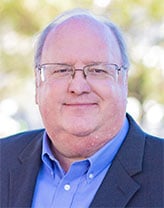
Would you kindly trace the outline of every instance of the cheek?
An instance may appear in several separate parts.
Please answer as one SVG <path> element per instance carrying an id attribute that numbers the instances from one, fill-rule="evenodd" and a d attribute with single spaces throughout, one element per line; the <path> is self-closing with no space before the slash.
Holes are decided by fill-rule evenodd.
<path id="1" fill-rule="evenodd" d="M 101 98 L 104 100 L 104 104 L 105 104 L 109 111 L 113 111 L 113 113 L 116 113 L 116 111 L 120 111 L 125 109 L 126 108 L 127 92 L 127 86 L 125 85 L 113 83 L 109 83 L 102 86 L 104 86 L 100 93 L 98 94 L 101 94 Z"/>
<path id="2" fill-rule="evenodd" d="M 108 118 L 106 119 L 111 118 L 113 119 L 110 121 L 110 125 L 117 129 L 118 130 L 121 126 L 125 116 L 126 112 L 127 97 L 126 94 L 127 94 L 125 89 L 120 87 L 121 86 L 116 86 L 118 87 L 114 87 L 110 92 L 110 94 L 108 94 L 108 103 L 106 107 L 106 112 L 107 116 L 105 115 Z"/>
<path id="3" fill-rule="evenodd" d="M 54 81 L 55 80 L 50 80 L 49 82 L 45 82 L 41 83 L 40 84 L 36 89 L 36 96 L 38 103 L 48 103 L 53 105 L 54 104 L 58 102 L 63 98 L 65 94 L 67 89 L 67 85 L 65 83 L 58 80 Z"/>
<path id="4" fill-rule="evenodd" d="M 61 94 L 58 88 L 54 86 L 46 84 L 47 83 L 45 83 L 41 85 L 37 88 L 36 93 L 36 97 L 37 103 L 41 112 L 42 113 L 47 114 L 51 114 L 51 112 L 55 110 L 57 108 L 57 104 L 59 103 L 60 98 L 60 94 Z"/>

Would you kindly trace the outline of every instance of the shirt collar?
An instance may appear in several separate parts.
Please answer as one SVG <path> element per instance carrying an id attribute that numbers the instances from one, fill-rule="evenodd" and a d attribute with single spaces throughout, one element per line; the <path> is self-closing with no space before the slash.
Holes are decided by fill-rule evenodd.
<path id="1" fill-rule="evenodd" d="M 98 174 L 104 169 L 108 166 L 110 166 L 119 149 L 125 138 L 129 128 L 129 124 L 127 118 L 126 118 L 123 124 L 123 126 L 116 136 L 111 140 L 92 156 L 85 160 L 85 162 L 89 163 L 87 174 L 87 179 L 90 180 L 92 175 L 96 176 Z M 55 158 L 50 148 L 50 141 L 46 132 L 45 130 L 43 137 L 42 157 L 42 160 L 47 166 L 50 170 L 54 169 L 54 161 L 56 165 L 57 165 L 61 172 L 64 172 L 61 167 L 58 160 Z"/>
<path id="2" fill-rule="evenodd" d="M 90 162 L 91 166 L 87 174 L 89 179 L 89 176 L 93 174 L 95 176 L 105 168 L 108 166 L 110 166 L 119 149 L 125 138 L 129 128 L 129 124 L 127 118 L 126 118 L 123 124 L 123 126 L 116 136 L 105 145 L 102 148 L 89 158 L 88 159 Z"/>

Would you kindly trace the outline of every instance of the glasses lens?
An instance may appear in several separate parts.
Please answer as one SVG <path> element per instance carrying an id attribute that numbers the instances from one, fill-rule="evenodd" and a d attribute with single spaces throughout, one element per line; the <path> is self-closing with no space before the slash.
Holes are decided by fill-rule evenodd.
<path id="1" fill-rule="evenodd" d="M 84 66 L 84 68 L 82 69 L 74 69 L 74 67 L 70 65 L 57 63 L 58 64 L 44 64 L 40 67 L 41 75 L 43 81 L 51 79 L 69 78 L 74 77 L 76 71 L 83 71 L 84 73 L 85 78 L 96 79 L 104 79 L 108 78 L 113 79 L 115 80 L 118 72 L 118 66 L 114 64 L 109 64 L 103 63 L 99 64 L 95 64 Z"/>
<path id="2" fill-rule="evenodd" d="M 55 78 L 55 79 L 67 77 L 71 76 L 71 75 L 73 71 L 72 67 L 68 65 L 60 64 L 48 64 L 43 66 L 42 67 L 43 71 L 44 69 L 44 74 L 46 81 L 47 79 L 51 79 Z"/>
<path id="3" fill-rule="evenodd" d="M 86 68 L 87 77 L 98 79 L 103 79 L 111 77 L 114 78 L 116 73 L 116 66 L 111 64 L 98 64 L 94 65 L 91 65 L 87 67 Z"/>

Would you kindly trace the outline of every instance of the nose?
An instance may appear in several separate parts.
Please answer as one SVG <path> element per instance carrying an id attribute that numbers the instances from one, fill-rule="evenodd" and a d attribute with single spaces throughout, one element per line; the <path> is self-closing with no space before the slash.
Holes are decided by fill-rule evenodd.
<path id="1" fill-rule="evenodd" d="M 85 93 L 90 93 L 91 91 L 91 87 L 88 82 L 82 70 L 76 70 L 76 72 L 72 77 L 70 80 L 69 84 L 68 85 L 68 90 L 70 93 L 79 95 Z"/>

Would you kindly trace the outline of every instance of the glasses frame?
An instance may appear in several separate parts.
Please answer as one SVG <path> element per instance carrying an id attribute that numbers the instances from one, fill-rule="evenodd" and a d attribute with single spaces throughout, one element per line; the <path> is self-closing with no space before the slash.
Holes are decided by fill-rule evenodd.
<path id="1" fill-rule="evenodd" d="M 82 72 L 85 79 L 87 79 L 87 71 L 88 67 L 90 67 L 98 65 L 105 65 L 110 66 L 108 65 L 114 66 L 116 71 L 118 75 L 119 73 L 122 69 L 125 70 L 127 69 L 127 67 L 122 65 L 123 66 L 118 66 L 117 64 L 102 62 L 96 62 L 98 63 L 94 63 L 86 65 L 81 68 L 75 68 L 75 66 L 73 65 L 62 63 L 46 63 L 39 65 L 36 66 L 36 67 L 40 72 L 41 76 L 41 80 L 44 81 L 45 81 L 44 73 L 41 72 L 44 70 L 46 70 L 46 68 L 44 67 L 49 66 L 55 65 L 62 66 L 67 66 L 74 70 L 72 70 L 72 74 L 70 74 L 73 80 L 74 76 L 75 78 L 76 71 L 80 71 Z M 107 73 L 109 72 L 104 70 L 105 73 L 110 76 L 111 75 Z"/>

